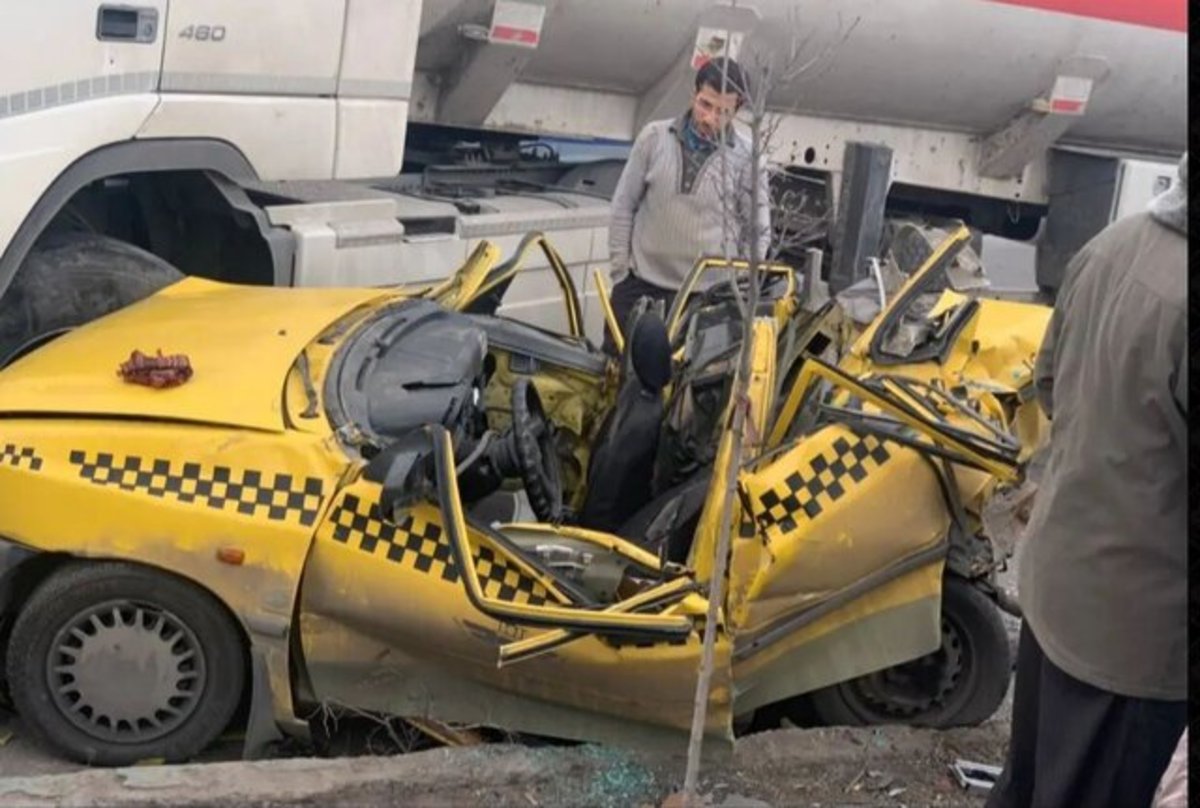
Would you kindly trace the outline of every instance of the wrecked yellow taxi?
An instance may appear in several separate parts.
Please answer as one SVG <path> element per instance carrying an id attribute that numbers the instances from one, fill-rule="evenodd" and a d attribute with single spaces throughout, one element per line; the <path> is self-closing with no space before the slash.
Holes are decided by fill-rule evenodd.
<path id="1" fill-rule="evenodd" d="M 5 685 L 30 732 L 68 757 L 102 766 L 193 757 L 236 720 L 244 722 L 248 756 L 284 735 L 305 737 L 316 709 L 334 707 L 569 739 L 622 743 L 677 739 L 689 728 L 716 547 L 723 524 L 733 531 L 706 731 L 725 740 L 755 711 L 808 709 L 829 723 L 972 724 L 990 717 L 1005 695 L 1011 663 L 994 576 L 1002 561 L 982 529 L 981 509 L 998 486 L 1015 481 L 1045 426 L 1032 402 L 1032 361 L 1049 313 L 1044 307 L 964 296 L 937 282 L 967 240 L 965 228 L 942 244 L 866 332 L 854 332 L 831 301 L 809 307 L 791 272 L 767 271 L 753 320 L 746 439 L 732 514 L 721 510 L 730 451 L 731 359 L 741 341 L 736 283 L 717 283 L 665 312 L 642 308 L 612 361 L 582 337 L 579 295 L 551 247 L 538 238 L 562 286 L 568 333 L 553 334 L 495 313 L 521 261 L 502 262 L 486 243 L 459 273 L 436 287 L 385 289 L 288 289 L 240 287 L 191 278 L 32 350 L 0 373 L 0 590 Z M 116 372 L 133 349 L 185 357 L 189 373 L 167 386 L 133 384 Z M 696 270 L 737 276 L 740 267 L 712 262 Z"/>

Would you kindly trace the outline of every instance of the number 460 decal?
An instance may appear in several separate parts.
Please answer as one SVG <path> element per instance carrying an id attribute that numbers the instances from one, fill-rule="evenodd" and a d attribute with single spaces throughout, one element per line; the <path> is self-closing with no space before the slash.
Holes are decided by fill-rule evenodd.
<path id="1" fill-rule="evenodd" d="M 205 42 L 203 41 L 220 42 L 226 38 L 226 27 L 219 25 L 187 25 L 179 34 L 179 38 Z"/>

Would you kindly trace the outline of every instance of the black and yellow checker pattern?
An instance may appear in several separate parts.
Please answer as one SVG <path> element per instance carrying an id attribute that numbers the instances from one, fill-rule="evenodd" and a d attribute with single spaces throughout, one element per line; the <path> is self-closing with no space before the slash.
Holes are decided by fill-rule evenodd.
<path id="1" fill-rule="evenodd" d="M 399 525 L 383 521 L 376 503 L 365 501 L 356 494 L 346 493 L 333 509 L 329 520 L 332 525 L 332 537 L 336 541 L 356 546 L 364 552 L 435 575 L 448 582 L 458 582 L 459 572 L 443 529 L 440 525 L 409 515 Z"/>
<path id="2" fill-rule="evenodd" d="M 848 486 L 862 481 L 868 474 L 871 467 L 882 466 L 891 456 L 876 436 L 868 435 L 855 439 L 837 438 L 832 445 L 832 457 L 827 453 L 819 454 L 808 461 L 807 468 L 792 472 L 781 483 L 759 495 L 756 509 L 756 519 L 762 532 L 774 528 L 786 533 L 796 529 L 802 519 L 816 519 L 827 506 L 844 496 Z"/>
<path id="3" fill-rule="evenodd" d="M 538 605 L 544 604 L 550 599 L 547 591 L 539 582 L 522 572 L 488 547 L 480 547 L 474 555 L 475 566 L 484 590 L 484 594 L 497 600 Z"/>
<path id="4" fill-rule="evenodd" d="M 318 478 L 299 478 L 289 474 L 268 474 L 255 470 L 236 470 L 223 466 L 204 467 L 198 463 L 145 458 L 134 456 L 118 457 L 110 453 L 97 453 L 93 455 L 77 450 L 70 453 L 70 463 L 79 467 L 80 476 L 96 485 L 116 487 L 126 491 L 137 492 L 190 504 L 201 504 L 213 509 L 233 511 L 246 516 L 261 517 L 273 521 L 297 521 L 304 526 L 312 526 L 320 513 L 323 496 L 323 482 Z"/>
<path id="5" fill-rule="evenodd" d="M 447 535 L 439 524 L 410 513 L 399 523 L 393 524 L 382 519 L 377 503 L 366 501 L 354 493 L 346 493 L 331 512 L 332 536 L 335 541 L 358 547 L 362 551 L 440 578 L 446 582 L 457 583 L 461 573 L 453 556 Z M 504 601 L 541 606 L 551 600 L 549 592 L 540 582 L 523 572 L 489 547 L 477 548 L 474 554 L 475 567 L 486 596 Z"/>
<path id="6" fill-rule="evenodd" d="M 18 446 L 10 443 L 0 448 L 0 464 L 18 468 L 24 467 L 36 472 L 41 470 L 44 460 L 38 455 L 33 447 Z"/>

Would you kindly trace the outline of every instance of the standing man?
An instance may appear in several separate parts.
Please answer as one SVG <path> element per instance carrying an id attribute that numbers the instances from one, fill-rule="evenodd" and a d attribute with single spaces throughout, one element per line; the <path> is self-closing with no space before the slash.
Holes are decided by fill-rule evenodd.
<path id="1" fill-rule="evenodd" d="M 1050 457 L 1029 523 L 1019 569 L 1019 597 L 1024 613 L 1017 660 L 1011 743 L 1004 771 L 988 800 L 988 808 L 1148 806 L 1187 721 L 1187 231 L 1187 155 L 1183 155 L 1177 182 L 1144 212 L 1113 223 L 1081 249 L 1068 268 L 1036 366 L 1039 401 L 1052 420 Z"/>
<path id="2" fill-rule="evenodd" d="M 613 196 L 609 240 L 613 286 L 612 302 L 618 323 L 624 328 L 631 308 L 644 295 L 668 305 L 699 257 L 724 254 L 726 246 L 733 257 L 749 257 L 751 240 L 758 240 L 762 259 L 770 243 L 770 216 L 766 165 L 752 166 L 751 143 L 733 128 L 732 119 L 749 94 L 745 73 L 733 59 L 719 58 L 705 63 L 695 76 L 695 90 L 689 110 L 676 119 L 650 122 L 636 139 Z M 754 183 L 761 188 L 761 204 L 752 214 Z M 605 350 L 614 353 L 614 343 L 606 329 Z"/>

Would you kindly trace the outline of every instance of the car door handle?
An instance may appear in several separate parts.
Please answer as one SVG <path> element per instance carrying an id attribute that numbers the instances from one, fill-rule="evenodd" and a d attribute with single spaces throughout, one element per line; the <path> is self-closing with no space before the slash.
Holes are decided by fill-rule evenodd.
<path id="1" fill-rule="evenodd" d="M 98 40 L 105 41 L 152 44 L 157 39 L 158 25 L 158 12 L 157 8 L 138 7 L 122 5 L 101 5 L 98 12 L 96 36 Z"/>

